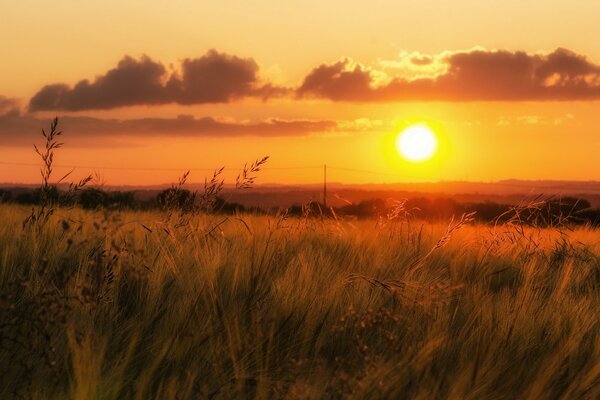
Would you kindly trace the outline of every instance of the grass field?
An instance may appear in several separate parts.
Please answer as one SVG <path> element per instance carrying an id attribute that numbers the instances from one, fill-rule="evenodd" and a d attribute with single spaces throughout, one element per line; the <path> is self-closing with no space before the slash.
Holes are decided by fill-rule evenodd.
<path id="1" fill-rule="evenodd" d="M 158 212 L 86 212 L 76 209 L 58 209 L 46 224 L 22 226 L 31 209 L 0 204 L 0 398 L 69 399 L 187 399 L 203 398 L 302 399 L 341 398 L 364 399 L 595 399 L 600 398 L 600 230 L 522 227 L 517 223 L 499 226 L 473 224 L 466 220 L 434 224 L 405 219 L 349 221 L 257 216 L 195 216 L 181 227 Z"/>

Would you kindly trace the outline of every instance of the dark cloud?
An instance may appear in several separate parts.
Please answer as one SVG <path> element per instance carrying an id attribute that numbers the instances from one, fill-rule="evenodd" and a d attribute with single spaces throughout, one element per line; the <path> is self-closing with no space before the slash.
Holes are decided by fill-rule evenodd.
<path id="1" fill-rule="evenodd" d="M 144 56 L 138 60 L 127 56 L 113 69 L 91 81 L 83 80 L 72 87 L 61 83 L 44 86 L 30 101 L 29 110 L 34 111 L 62 110 L 71 111 L 114 108 L 134 105 L 227 103 L 246 97 L 267 99 L 293 93 L 298 97 L 312 97 L 340 101 L 372 102 L 383 101 L 499 101 L 592 100 L 600 99 L 600 67 L 584 56 L 565 49 L 559 49 L 547 54 L 530 54 L 523 52 L 476 50 L 444 53 L 438 56 L 414 55 L 408 60 L 418 79 L 410 79 L 406 76 L 391 76 L 381 79 L 385 74 L 348 60 L 318 66 L 309 73 L 298 88 L 291 90 L 260 80 L 258 64 L 251 58 L 243 58 L 211 50 L 201 57 L 184 59 L 175 71 L 168 71 L 162 64 Z"/>
<path id="2" fill-rule="evenodd" d="M 240 58 L 211 50 L 200 58 L 182 60 L 180 71 L 169 73 L 163 65 L 145 56 L 137 60 L 128 56 L 122 59 L 115 68 L 98 77 L 92 82 L 84 79 L 71 88 L 65 84 L 54 84 L 45 86 L 32 97 L 29 106 L 30 111 L 66 110 L 71 111 L 114 108 L 137 105 L 151 105 L 175 103 L 184 104 L 223 103 L 249 96 L 267 98 L 285 93 L 285 89 L 261 82 L 258 76 L 259 68 L 252 58 Z"/>
<path id="3" fill-rule="evenodd" d="M 175 101 L 181 104 L 224 103 L 242 97 L 255 95 L 257 91 L 258 73 L 259 67 L 253 59 L 249 58 L 245 59 L 234 56 L 224 55 L 211 50 L 205 56 L 195 59 L 185 59 L 181 66 L 181 76 L 172 76 L 167 85 L 168 90 Z"/>
<path id="4" fill-rule="evenodd" d="M 393 77 L 384 85 L 376 86 L 373 72 L 364 66 L 352 64 L 347 59 L 331 65 L 322 65 L 314 69 L 304 80 L 296 93 L 301 97 L 316 97 L 339 101 L 500 101 L 593 100 L 600 99 L 600 67 L 585 57 L 564 49 L 558 49 L 551 53 L 544 55 L 521 52 L 474 50 L 449 54 L 441 60 L 447 71 L 433 78 L 424 78 L 409 80 L 402 77 Z"/>
<path id="5" fill-rule="evenodd" d="M 138 60 L 128 57 L 123 58 L 114 69 L 109 70 L 106 74 L 98 77 L 92 82 L 84 79 L 71 88 L 64 84 L 54 84 L 43 87 L 30 101 L 29 107 L 32 111 L 47 110 L 68 110 L 72 111 L 94 109 L 108 109 L 117 107 L 144 104 L 159 104 L 169 102 L 169 97 L 162 82 L 166 73 L 166 67 L 145 56 Z"/>
<path id="6" fill-rule="evenodd" d="M 5 117 L 16 117 L 20 115 L 20 107 L 18 101 L 15 99 L 5 97 L 0 95 L 0 118 Z"/>
<path id="7" fill-rule="evenodd" d="M 354 68 L 348 68 L 350 64 L 350 60 L 343 60 L 331 65 L 327 65 L 323 64 L 311 71 L 297 90 L 297 94 L 302 97 L 308 95 L 319 97 L 328 98 L 332 100 L 359 100 L 368 98 L 373 90 L 371 86 L 372 79 L 370 71 L 357 64 Z"/>
<path id="8" fill-rule="evenodd" d="M 292 120 L 272 119 L 249 123 L 226 121 L 208 117 L 198 118 L 183 115 L 176 118 L 148 118 L 124 120 L 87 117 L 62 117 L 59 121 L 61 128 L 65 133 L 65 140 L 78 145 L 102 145 L 103 141 L 108 140 L 113 143 L 117 140 L 129 141 L 133 138 L 158 136 L 167 137 L 234 137 L 245 136 L 268 137 L 301 136 L 310 134 L 338 130 L 336 121 L 318 120 Z M 16 113 L 0 114 L 0 145 L 31 145 L 40 141 L 40 133 L 41 129 L 48 126 L 49 120 L 37 118 L 31 115 L 20 115 Z"/>

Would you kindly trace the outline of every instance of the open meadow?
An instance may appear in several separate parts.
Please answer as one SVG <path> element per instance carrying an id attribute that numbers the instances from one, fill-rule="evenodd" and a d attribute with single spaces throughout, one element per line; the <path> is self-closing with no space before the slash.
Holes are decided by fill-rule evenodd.
<path id="1" fill-rule="evenodd" d="M 0 205 L 0 398 L 68 399 L 152 399 L 237 398 L 260 399 L 382 398 L 441 399 L 595 399 L 600 398 L 600 231 L 582 227 L 571 230 L 567 225 L 539 227 L 515 217 L 498 226 L 473 222 L 469 215 L 442 223 L 424 223 L 399 213 L 381 218 L 356 221 L 309 217 L 198 214 L 182 218 L 157 211 L 88 211 L 60 208 L 44 223 L 24 223 L 32 209 L 14 205 Z"/>

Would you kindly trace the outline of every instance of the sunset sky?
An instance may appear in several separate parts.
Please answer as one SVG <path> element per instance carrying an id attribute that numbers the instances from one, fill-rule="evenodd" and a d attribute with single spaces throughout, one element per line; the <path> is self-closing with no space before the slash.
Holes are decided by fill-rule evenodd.
<path id="1" fill-rule="evenodd" d="M 63 127 L 65 147 L 57 155 L 58 173 L 76 166 L 75 176 L 97 171 L 108 184 L 156 184 L 174 182 L 182 170 L 192 169 L 191 181 L 202 181 L 211 168 L 227 166 L 230 179 L 243 164 L 269 154 L 268 167 L 261 176 L 261 182 L 310 183 L 321 180 L 320 165 L 328 164 L 332 181 L 349 183 L 456 180 L 489 181 L 511 178 L 526 179 L 600 180 L 600 45 L 600 3 L 596 0 L 565 0 L 348 1 L 195 1 L 170 0 L 38 1 L 3 1 L 0 11 L 0 183 L 39 181 L 33 144 L 41 142 L 40 130 L 57 114 Z M 395 139 L 403 129 L 414 124 L 428 125 L 439 141 L 438 151 L 429 161 L 414 163 L 402 158 L 395 149 Z"/>

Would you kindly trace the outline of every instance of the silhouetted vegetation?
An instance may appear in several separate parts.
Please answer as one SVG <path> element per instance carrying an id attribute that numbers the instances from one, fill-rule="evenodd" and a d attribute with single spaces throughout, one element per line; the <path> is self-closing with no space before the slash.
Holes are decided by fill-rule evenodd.
<path id="1" fill-rule="evenodd" d="M 156 196 L 156 201 L 159 208 L 163 208 L 172 207 L 183 209 L 190 206 L 190 204 L 193 204 L 195 200 L 194 194 L 189 190 L 183 189 L 170 188 L 162 191 Z"/>
<path id="2" fill-rule="evenodd" d="M 11 200 L 12 198 L 12 193 L 8 190 L 4 190 L 0 189 L 0 203 L 7 202 Z"/>
<path id="3" fill-rule="evenodd" d="M 54 184 L 46 189 L 45 196 L 48 201 L 61 206 L 71 206 L 78 204 L 85 209 L 121 209 L 140 210 L 163 209 L 168 206 L 174 209 L 190 210 L 201 201 L 193 191 L 181 188 L 177 189 L 172 187 L 161 191 L 156 194 L 153 201 L 140 199 L 135 191 L 106 191 L 97 187 L 87 187 L 79 191 L 76 196 L 65 196 L 66 190 L 60 190 Z M 415 220 L 442 221 L 463 213 L 476 212 L 475 219 L 482 222 L 504 222 L 505 218 L 500 216 L 510 210 L 514 205 L 490 202 L 474 203 L 460 203 L 448 197 L 431 198 L 423 197 L 417 197 L 402 200 L 405 208 Z M 387 200 L 375 198 L 341 206 L 326 208 L 320 202 L 312 202 L 302 205 L 293 205 L 286 210 L 290 216 L 339 217 L 349 217 L 361 219 L 384 217 L 393 209 L 395 200 Z M 546 199 L 541 209 L 549 221 L 563 217 L 568 215 L 571 223 L 576 225 L 585 224 L 600 226 L 600 209 L 591 208 L 588 200 L 571 197 Z M 253 213 L 275 215 L 280 209 L 265 210 L 259 207 L 248 207 L 240 203 L 226 201 L 226 196 L 218 195 L 213 198 L 211 207 L 204 207 L 202 212 L 218 214 Z M 0 190 L 0 202 L 30 205 L 39 205 L 42 198 L 42 190 L 38 189 L 21 189 L 15 194 L 9 189 Z"/>
<path id="4" fill-rule="evenodd" d="M 460 203 L 450 198 L 439 198 L 431 199 L 423 197 L 395 200 L 371 199 L 339 207 L 325 208 L 323 204 L 316 202 L 311 202 L 304 206 L 296 205 L 289 208 L 288 213 L 295 216 L 324 216 L 333 218 L 350 217 L 361 219 L 384 218 L 390 214 L 401 202 L 403 212 L 415 220 L 436 221 L 444 221 L 458 215 L 475 212 L 474 217 L 476 221 L 485 222 L 504 223 L 509 219 L 508 215 L 515 205 L 493 203 L 489 202 L 479 203 Z M 577 225 L 586 224 L 593 226 L 600 226 L 600 209 L 592 209 L 588 201 L 571 197 L 540 200 L 538 207 L 535 212 L 537 225 L 551 225 L 565 219 L 571 224 Z M 527 217 L 533 211 L 529 209 L 523 211 L 523 217 Z"/>

